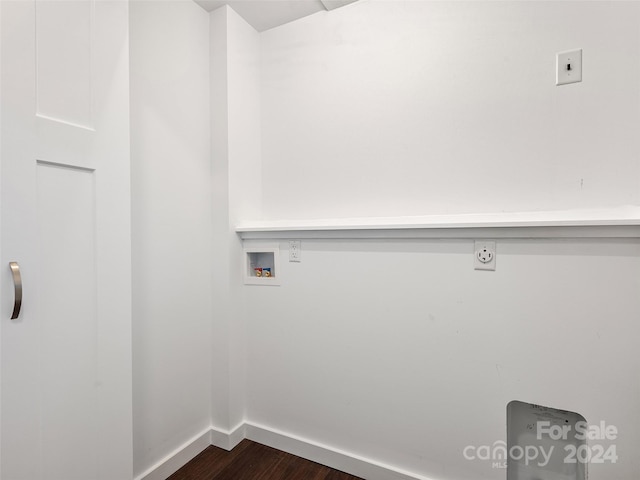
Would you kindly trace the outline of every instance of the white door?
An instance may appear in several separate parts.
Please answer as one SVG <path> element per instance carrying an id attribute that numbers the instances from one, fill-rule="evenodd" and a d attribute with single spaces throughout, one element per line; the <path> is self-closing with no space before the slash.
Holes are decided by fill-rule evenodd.
<path id="1" fill-rule="evenodd" d="M 128 111 L 128 6 L 127 1 L 93 0 L 1 0 L 1 125 L 0 272 L 2 301 L 0 322 L 1 388 L 1 480 L 110 480 L 131 479 L 132 467 L 129 134 Z M 19 319 L 10 320 L 15 294 L 8 262 L 18 262 L 23 281 L 23 301 Z"/>

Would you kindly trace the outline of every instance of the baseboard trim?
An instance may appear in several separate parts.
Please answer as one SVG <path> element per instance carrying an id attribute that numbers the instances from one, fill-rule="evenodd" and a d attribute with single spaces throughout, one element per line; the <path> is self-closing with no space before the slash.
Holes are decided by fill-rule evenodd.
<path id="1" fill-rule="evenodd" d="M 230 451 L 242 441 L 246 437 L 245 432 L 245 423 L 241 423 L 229 432 L 215 427 L 211 427 L 211 445 Z"/>
<path id="2" fill-rule="evenodd" d="M 268 427 L 247 422 L 245 426 L 245 437 L 254 441 L 330 467 L 368 480 L 434 480 L 429 478 L 383 463 L 331 447 Z"/>
<path id="3" fill-rule="evenodd" d="M 212 444 L 212 429 L 209 428 L 204 431 L 183 444 L 154 465 L 133 480 L 165 480 L 210 445 Z"/>
<path id="4" fill-rule="evenodd" d="M 434 480 L 429 478 L 386 464 L 306 439 L 269 427 L 245 421 L 229 432 L 212 426 L 187 442 L 142 474 L 134 480 L 165 480 L 210 445 L 213 445 L 226 450 L 231 450 L 245 438 L 330 467 L 369 480 Z"/>

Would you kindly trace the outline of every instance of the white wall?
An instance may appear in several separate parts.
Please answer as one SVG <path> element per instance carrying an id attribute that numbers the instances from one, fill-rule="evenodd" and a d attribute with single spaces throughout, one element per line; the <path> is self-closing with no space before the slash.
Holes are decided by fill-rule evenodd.
<path id="1" fill-rule="evenodd" d="M 210 155 L 209 84 L 209 15 L 193 2 L 134 1 L 130 5 L 131 79 L 131 119 L 133 247 L 134 453 L 134 468 L 136 476 L 150 468 L 171 452 L 210 426 L 211 396 L 211 324 L 213 316 L 212 295 L 212 183 Z"/>
<path id="2" fill-rule="evenodd" d="M 465 445 L 488 445 L 506 438 L 506 404 L 518 400 L 579 412 L 596 425 L 601 419 L 620 428 L 617 446 L 620 461 L 615 465 L 592 465 L 589 478 L 601 480 L 637 478 L 640 418 L 636 408 L 640 399 L 638 342 L 640 310 L 640 241 L 635 240 L 502 240 L 497 244 L 497 271 L 473 271 L 472 241 L 302 241 L 302 263 L 281 264 L 282 287 L 247 287 L 247 417 L 250 422 L 430 478 L 447 480 L 504 479 L 505 472 L 486 462 L 469 462 L 462 457 Z M 283 258 L 288 244 L 282 241 Z"/>
<path id="3" fill-rule="evenodd" d="M 279 219 L 601 208 L 640 203 L 640 45 L 637 34 L 640 21 L 638 2 L 392 2 L 371 0 L 313 16 L 262 33 L 262 205 L 265 219 Z M 302 241 L 302 263 L 282 263 L 282 287 L 245 287 L 247 346 L 247 417 L 250 422 L 433 479 L 504 479 L 506 473 L 488 463 L 465 461 L 462 448 L 506 439 L 506 404 L 514 399 L 580 412 L 593 424 L 602 420 L 619 428 L 617 465 L 591 465 L 590 479 L 632 480 L 640 473 L 639 359 L 636 345 L 640 332 L 640 244 L 639 240 L 573 239 L 499 240 L 496 272 L 473 271 L 471 240 Z M 574 85 L 555 87 L 555 52 L 573 48 L 584 48 L 584 82 Z M 624 76 L 611 73 L 624 64 Z"/>
<path id="4" fill-rule="evenodd" d="M 213 269 L 214 279 L 213 298 L 216 314 L 213 323 L 213 376 L 212 423 L 215 428 L 225 432 L 234 431 L 245 419 L 245 360 L 246 356 L 244 323 L 246 312 L 242 298 L 243 286 L 239 266 L 242 261 L 242 245 L 234 229 L 240 218 L 256 218 L 260 216 L 261 181 L 260 100 L 260 35 L 231 8 L 223 7 L 211 12 L 211 72 L 212 158 L 214 173 L 214 250 Z"/>
<path id="5" fill-rule="evenodd" d="M 591 208 L 638 204 L 638 152 L 640 56 L 637 32 L 640 9 L 636 3 L 556 2 L 362 2 L 328 13 L 322 13 L 258 34 L 226 6 L 208 15 L 189 3 L 153 2 L 131 4 L 135 434 L 136 473 L 140 473 L 210 425 L 225 434 L 245 421 L 434 479 L 504 478 L 504 471 L 463 459 L 462 448 L 505 439 L 506 403 L 516 399 L 577 411 L 593 422 L 603 420 L 620 428 L 619 463 L 610 469 L 593 466 L 590 478 L 629 480 L 637 477 L 639 368 L 634 341 L 638 338 L 640 243 L 635 240 L 507 240 L 498 242 L 497 272 L 472 271 L 472 244 L 469 240 L 303 241 L 302 264 L 281 264 L 282 287 L 245 287 L 240 283 L 241 244 L 232 229 L 237 222 L 259 218 L 278 219 Z M 584 47 L 584 83 L 554 87 L 555 51 Z M 608 74 L 625 63 L 627 76 Z"/>
<path id="6" fill-rule="evenodd" d="M 409 215 L 598 208 L 640 203 L 640 90 L 640 44 L 637 40 L 640 11 L 639 2 L 456 2 L 364 0 L 338 10 L 314 15 L 262 33 L 263 206 L 266 219 Z M 583 83 L 555 87 L 555 53 L 574 48 L 584 48 Z"/>

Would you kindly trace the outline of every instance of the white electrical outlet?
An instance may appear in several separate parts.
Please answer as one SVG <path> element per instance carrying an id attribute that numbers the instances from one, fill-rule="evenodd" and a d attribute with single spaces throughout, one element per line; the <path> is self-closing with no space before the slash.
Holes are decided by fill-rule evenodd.
<path id="1" fill-rule="evenodd" d="M 474 268 L 477 270 L 489 270 L 494 271 L 496 267 L 496 241 L 475 241 L 474 252 Z"/>
<path id="2" fill-rule="evenodd" d="M 582 82 L 582 49 L 558 53 L 556 57 L 556 85 L 561 85 L 579 82 Z"/>
<path id="3" fill-rule="evenodd" d="M 301 242 L 299 241 L 289 241 L 289 261 L 292 262 L 301 262 Z"/>

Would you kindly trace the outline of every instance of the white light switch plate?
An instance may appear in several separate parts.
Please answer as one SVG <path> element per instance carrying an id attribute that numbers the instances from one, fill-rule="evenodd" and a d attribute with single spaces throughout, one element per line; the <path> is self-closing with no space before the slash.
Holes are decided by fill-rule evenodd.
<path id="1" fill-rule="evenodd" d="M 556 56 L 556 85 L 561 85 L 579 82 L 582 82 L 582 49 L 575 50 L 558 53 Z"/>

